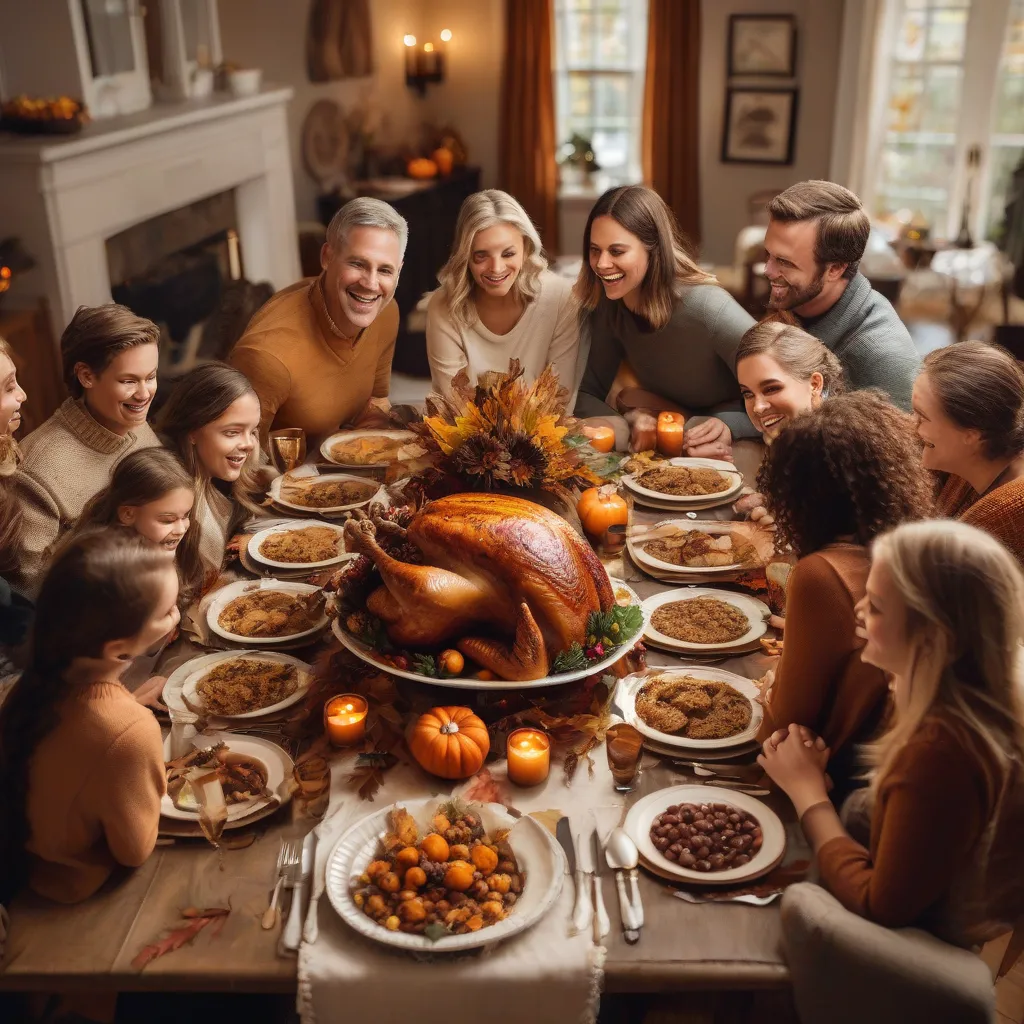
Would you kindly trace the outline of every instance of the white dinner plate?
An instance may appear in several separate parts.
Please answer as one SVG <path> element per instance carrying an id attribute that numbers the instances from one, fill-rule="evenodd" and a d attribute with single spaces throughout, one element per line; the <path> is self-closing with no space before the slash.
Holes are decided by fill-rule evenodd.
<path id="1" fill-rule="evenodd" d="M 272 637 L 250 637 L 232 633 L 220 626 L 218 620 L 221 613 L 228 604 L 236 598 L 258 590 L 269 590 L 283 592 L 289 594 L 309 594 L 317 592 L 320 588 L 300 582 L 271 579 L 262 579 L 258 581 L 241 580 L 224 587 L 214 593 L 207 610 L 207 623 L 212 632 L 224 639 L 240 644 L 264 647 L 293 642 L 304 637 L 311 637 L 325 628 L 328 624 L 326 612 L 323 612 L 315 625 L 309 629 L 296 633 Z"/>
<path id="2" fill-rule="evenodd" d="M 328 473 L 318 475 L 304 476 L 288 482 L 294 485 L 305 486 L 315 483 L 337 481 L 358 484 L 366 493 L 366 497 L 355 502 L 337 506 L 305 506 L 289 501 L 282 496 L 282 487 L 285 480 L 284 476 L 275 477 L 270 486 L 270 496 L 277 505 L 307 513 L 324 514 L 336 514 L 364 507 L 371 501 L 379 486 L 377 482 L 349 474 L 339 473 Z"/>
<path id="3" fill-rule="evenodd" d="M 341 431 L 330 436 L 321 444 L 321 454 L 327 460 L 343 468 L 365 470 L 375 468 L 385 468 L 397 459 L 392 457 L 380 462 L 358 463 L 340 461 L 331 454 L 331 448 L 334 444 L 344 441 L 355 440 L 365 437 L 381 437 L 404 440 L 408 444 L 418 443 L 418 436 L 411 431 L 390 429 L 368 429 L 362 430 Z"/>
<path id="4" fill-rule="evenodd" d="M 344 530 L 339 525 L 318 520 L 306 520 L 286 522 L 260 531 L 250 538 L 247 548 L 249 556 L 259 563 L 273 568 L 294 569 L 307 569 L 311 571 L 331 566 L 356 557 L 354 553 L 348 552 L 345 547 Z M 282 533 L 295 532 L 310 528 L 325 528 L 331 530 L 337 537 L 337 554 L 327 559 L 310 562 L 289 562 L 271 559 L 260 553 L 260 547 L 270 536 Z"/>
<path id="5" fill-rule="evenodd" d="M 456 952 L 497 943 L 529 928 L 553 908 L 560 893 L 566 868 L 564 855 L 554 838 L 540 823 L 527 815 L 515 820 L 500 804 L 486 804 L 478 807 L 486 827 L 489 817 L 512 829 L 508 838 L 525 877 L 523 892 L 506 918 L 476 932 L 447 936 L 434 942 L 422 935 L 390 931 L 364 914 L 354 903 L 351 892 L 352 883 L 377 856 L 379 845 L 389 827 L 389 816 L 394 805 L 371 812 L 354 823 L 343 833 L 329 856 L 326 867 L 326 891 L 332 906 L 346 924 L 365 937 L 383 944 L 413 952 L 432 953 Z M 441 801 L 437 797 L 427 800 L 405 801 L 401 803 L 415 818 L 429 820 Z"/>
<path id="6" fill-rule="evenodd" d="M 653 641 L 659 647 L 672 651 L 689 651 L 698 652 L 721 651 L 725 652 L 746 647 L 754 643 L 767 631 L 770 609 L 764 602 L 746 595 L 710 588 L 687 587 L 662 592 L 643 601 L 645 624 L 645 636 Z M 749 625 L 748 631 L 733 641 L 711 645 L 692 643 L 676 639 L 658 631 L 652 624 L 652 616 L 657 609 L 666 604 L 695 599 L 701 597 L 717 599 L 733 606 L 747 617 Z"/>
<path id="7" fill-rule="evenodd" d="M 756 685 L 750 680 L 717 667 L 693 665 L 670 668 L 652 668 L 630 675 L 619 681 L 616 691 L 615 701 L 627 723 L 635 727 L 645 737 L 666 748 L 691 751 L 716 750 L 746 745 L 756 737 L 763 718 L 763 709 L 758 700 L 759 691 Z M 751 706 L 751 720 L 747 728 L 733 736 L 717 739 L 695 739 L 659 731 L 645 722 L 637 712 L 635 702 L 642 687 L 655 676 L 683 677 L 687 675 L 727 683 L 747 698 Z"/>
<path id="8" fill-rule="evenodd" d="M 294 764 L 290 756 L 278 745 L 259 737 L 228 734 L 225 739 L 229 752 L 259 761 L 267 772 L 267 788 L 273 796 L 263 796 L 228 805 L 228 818 L 226 828 L 239 827 L 255 812 L 269 804 L 282 805 L 290 799 L 290 791 L 282 784 L 292 776 Z M 176 806 L 169 794 L 165 793 L 161 802 L 161 815 L 171 819 L 193 822 L 199 822 L 199 811 L 184 810 Z M 197 734 L 192 741 L 196 748 L 212 745 L 216 739 Z M 165 758 L 168 754 L 169 736 L 165 741 Z"/>
<path id="9" fill-rule="evenodd" d="M 642 539 L 635 539 L 631 536 L 627 537 L 630 555 L 641 568 L 682 576 L 727 574 L 750 570 L 762 566 L 764 562 L 747 563 L 735 562 L 722 566 L 701 567 L 681 565 L 665 561 L 649 554 L 645 549 L 645 545 L 659 538 L 650 535 L 656 530 L 670 526 L 681 532 L 699 531 L 713 536 L 731 535 L 754 545 L 756 552 L 757 544 L 748 537 L 743 536 L 744 531 L 738 529 L 738 524 L 722 521 L 709 521 L 682 519 L 665 519 L 649 528 L 634 529 L 634 533 L 641 533 Z M 771 554 L 769 549 L 763 554 Z"/>
<path id="10" fill-rule="evenodd" d="M 714 469 L 731 478 L 733 484 L 725 490 L 711 494 L 695 495 L 672 495 L 644 487 L 638 481 L 639 474 L 626 474 L 620 479 L 623 485 L 646 504 L 656 503 L 656 507 L 665 507 L 677 510 L 681 508 L 691 509 L 696 506 L 713 507 L 733 500 L 743 488 L 743 477 L 733 463 L 720 460 L 682 457 L 667 460 L 667 466 Z"/>
<path id="11" fill-rule="evenodd" d="M 707 886 L 736 884 L 750 881 L 770 872 L 783 858 L 786 844 L 785 827 L 775 812 L 760 800 L 740 791 L 704 785 L 680 785 L 654 792 L 635 803 L 626 816 L 624 828 L 636 845 L 643 861 L 659 874 L 679 881 Z M 725 803 L 751 814 L 762 828 L 763 845 L 746 865 L 715 872 L 701 872 L 685 868 L 663 856 L 654 845 L 649 833 L 653 820 L 670 806 L 682 803 Z"/>

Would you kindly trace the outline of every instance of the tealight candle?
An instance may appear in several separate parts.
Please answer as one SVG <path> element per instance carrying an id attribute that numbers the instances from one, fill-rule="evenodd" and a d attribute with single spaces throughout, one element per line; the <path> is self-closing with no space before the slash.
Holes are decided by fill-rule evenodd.
<path id="1" fill-rule="evenodd" d="M 663 412 L 658 415 L 657 428 L 657 449 L 660 454 L 669 458 L 680 456 L 683 452 L 684 438 L 684 419 L 681 413 Z"/>
<path id="2" fill-rule="evenodd" d="M 367 701 L 361 696 L 354 694 L 344 694 L 332 698 L 325 703 L 324 715 L 326 732 L 330 743 L 335 746 L 350 746 L 362 740 L 365 734 L 366 719 L 368 711 Z"/>
<path id="3" fill-rule="evenodd" d="M 509 735 L 507 742 L 508 777 L 511 782 L 523 786 L 531 786 L 538 785 L 546 779 L 549 773 L 550 761 L 550 741 L 548 735 L 542 731 L 531 728 L 521 728 Z"/>

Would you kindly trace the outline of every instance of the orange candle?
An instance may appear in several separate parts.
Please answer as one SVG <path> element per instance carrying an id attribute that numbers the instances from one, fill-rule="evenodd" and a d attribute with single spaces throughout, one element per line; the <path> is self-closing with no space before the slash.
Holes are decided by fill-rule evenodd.
<path id="1" fill-rule="evenodd" d="M 532 728 L 522 728 L 513 732 L 508 738 L 507 745 L 508 777 L 511 782 L 523 786 L 533 786 L 541 783 L 548 777 L 550 765 L 550 741 L 548 735 L 542 731 Z"/>
<path id="2" fill-rule="evenodd" d="M 351 746 L 364 739 L 368 705 L 366 699 L 354 694 L 344 694 L 332 698 L 326 702 L 324 710 L 325 727 L 330 743 L 335 746 Z"/>
<path id="3" fill-rule="evenodd" d="M 684 418 L 681 413 L 669 412 L 661 412 L 658 417 L 657 426 L 657 451 L 665 457 L 677 457 L 682 454 L 684 437 Z"/>

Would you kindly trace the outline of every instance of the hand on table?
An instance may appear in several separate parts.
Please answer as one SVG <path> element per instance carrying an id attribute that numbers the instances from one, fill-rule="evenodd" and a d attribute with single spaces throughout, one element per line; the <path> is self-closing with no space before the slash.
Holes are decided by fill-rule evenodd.
<path id="1" fill-rule="evenodd" d="M 776 785 L 786 793 L 800 814 L 807 807 L 826 799 L 831 786 L 825 771 L 830 752 L 822 739 L 805 727 L 793 724 L 787 728 L 778 730 L 766 740 L 757 761 Z"/>
<path id="2" fill-rule="evenodd" d="M 775 518 L 768 510 L 765 496 L 757 492 L 753 492 L 743 496 L 733 504 L 733 510 L 739 514 L 746 515 L 749 520 L 756 523 L 760 527 L 775 529 Z"/>
<path id="3" fill-rule="evenodd" d="M 630 438 L 629 449 L 632 453 L 655 450 L 657 444 L 657 415 L 648 409 L 633 409 L 625 414 L 625 419 L 630 428 Z"/>
<path id="4" fill-rule="evenodd" d="M 687 456 L 727 460 L 732 461 L 732 434 L 726 423 L 716 417 L 711 417 L 698 425 L 686 430 L 684 436 L 684 451 Z"/>

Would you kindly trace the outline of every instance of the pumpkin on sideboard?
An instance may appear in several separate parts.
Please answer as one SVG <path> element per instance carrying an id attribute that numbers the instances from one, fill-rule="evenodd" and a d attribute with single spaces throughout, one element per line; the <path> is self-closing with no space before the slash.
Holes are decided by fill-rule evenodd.
<path id="1" fill-rule="evenodd" d="M 427 158 L 414 158 L 409 161 L 407 165 L 406 172 L 409 177 L 416 179 L 431 179 L 437 176 L 438 172 L 438 166 L 435 161 Z"/>
<path id="2" fill-rule="evenodd" d="M 421 716 L 413 725 L 408 742 L 409 748 L 416 760 L 426 771 L 445 779 L 464 779 L 475 775 L 482 767 L 490 748 L 490 741 L 486 726 L 468 707 L 435 707 Z"/>

